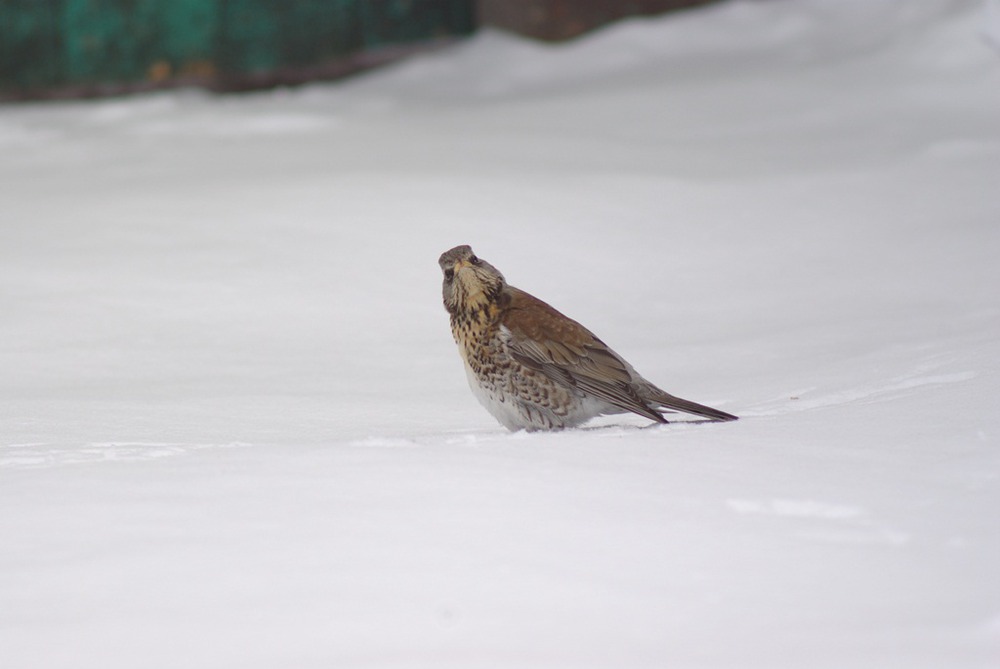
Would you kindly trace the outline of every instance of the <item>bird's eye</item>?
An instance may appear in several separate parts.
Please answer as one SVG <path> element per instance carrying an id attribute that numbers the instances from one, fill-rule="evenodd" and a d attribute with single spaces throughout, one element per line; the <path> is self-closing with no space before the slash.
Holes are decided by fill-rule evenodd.
<path id="1" fill-rule="evenodd" d="M 474 255 L 469 258 L 471 264 L 476 265 L 480 265 L 481 261 L 477 256 Z"/>
<path id="2" fill-rule="evenodd" d="M 444 276 L 446 280 L 450 282 L 453 278 L 454 274 L 454 270 L 449 268 L 444 271 Z"/>

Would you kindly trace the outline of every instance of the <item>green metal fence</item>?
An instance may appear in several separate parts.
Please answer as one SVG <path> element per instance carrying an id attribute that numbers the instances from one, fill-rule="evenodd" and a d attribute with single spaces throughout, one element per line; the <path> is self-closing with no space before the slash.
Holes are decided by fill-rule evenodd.
<path id="1" fill-rule="evenodd" d="M 377 54 L 432 39 L 470 33 L 474 28 L 473 0 L 0 0 L 0 98 L 34 97 L 60 93 L 82 95 L 189 82 L 220 88 L 240 88 L 341 73 L 379 60 Z"/>

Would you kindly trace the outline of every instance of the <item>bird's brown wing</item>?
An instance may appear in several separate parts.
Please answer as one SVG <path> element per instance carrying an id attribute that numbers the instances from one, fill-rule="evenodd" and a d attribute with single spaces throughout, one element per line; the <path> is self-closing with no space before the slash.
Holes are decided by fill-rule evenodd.
<path id="1" fill-rule="evenodd" d="M 523 365 L 537 370 L 556 381 L 575 388 L 620 409 L 633 412 L 658 422 L 666 422 L 661 414 L 644 402 L 635 390 L 633 374 L 628 366 L 606 345 L 583 326 L 562 314 L 549 305 L 518 289 L 506 286 L 502 324 L 508 329 L 510 354 Z"/>

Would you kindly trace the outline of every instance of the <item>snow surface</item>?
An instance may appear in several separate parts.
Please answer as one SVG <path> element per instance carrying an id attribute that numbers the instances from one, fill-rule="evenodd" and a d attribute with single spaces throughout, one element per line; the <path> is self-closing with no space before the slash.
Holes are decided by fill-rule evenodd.
<path id="1" fill-rule="evenodd" d="M 568 45 L 546 46 L 487 31 L 461 45 L 339 84 L 233 97 L 177 92 L 93 102 L 6 106 L 0 112 L 0 650 L 3 667 L 34 669 L 429 667 L 993 668 L 1000 657 L 1000 65 L 987 3 L 953 0 L 778 0 L 734 2 L 665 18 L 628 21 Z M 468 242 L 512 281 L 586 324 L 663 388 L 743 416 L 739 423 L 649 426 L 639 418 L 611 417 L 596 427 L 553 434 L 508 434 L 470 394 L 440 303 L 438 253 Z"/>

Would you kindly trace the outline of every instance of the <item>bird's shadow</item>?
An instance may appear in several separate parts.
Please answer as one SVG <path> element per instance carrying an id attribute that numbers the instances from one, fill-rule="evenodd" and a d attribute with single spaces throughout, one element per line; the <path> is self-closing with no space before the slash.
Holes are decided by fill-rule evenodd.
<path id="1" fill-rule="evenodd" d="M 599 433 L 615 430 L 640 431 L 657 430 L 671 426 L 706 424 L 721 422 L 709 419 L 694 419 L 692 420 L 687 420 L 667 421 L 663 423 L 651 423 L 643 425 L 635 425 L 624 423 L 612 423 L 600 425 L 588 426 L 583 426 L 566 430 L 562 430 L 563 432 L 578 431 Z"/>

